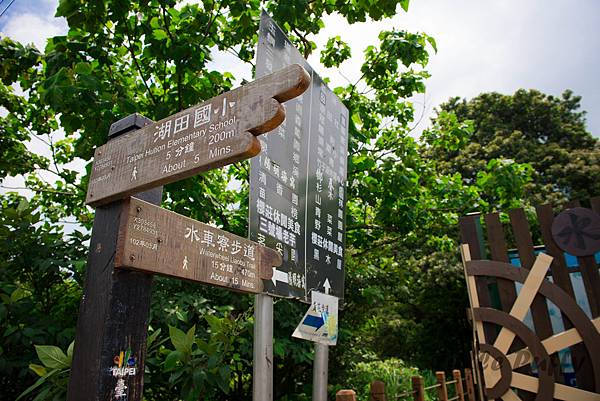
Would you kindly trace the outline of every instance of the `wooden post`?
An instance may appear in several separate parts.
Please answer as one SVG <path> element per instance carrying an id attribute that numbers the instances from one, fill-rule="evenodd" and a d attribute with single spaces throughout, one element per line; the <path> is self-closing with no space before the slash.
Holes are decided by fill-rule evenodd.
<path id="1" fill-rule="evenodd" d="M 476 401 L 475 391 L 474 386 L 473 378 L 471 369 L 467 368 L 465 370 L 465 382 L 467 391 L 468 401 Z"/>
<path id="2" fill-rule="evenodd" d="M 354 391 L 352 390 L 339 390 L 336 394 L 336 401 L 356 401 L 356 395 Z"/>
<path id="3" fill-rule="evenodd" d="M 438 395 L 439 401 L 448 401 L 448 396 L 445 378 L 445 374 L 443 371 L 439 371 L 437 372 L 436 373 L 436 377 L 438 385 L 439 385 L 438 390 Z"/>
<path id="4" fill-rule="evenodd" d="M 424 382 L 424 381 L 423 377 L 417 376 L 413 376 L 412 378 L 413 400 L 416 401 L 425 401 Z"/>
<path id="5" fill-rule="evenodd" d="M 79 311 L 74 352 L 67 397 L 67 401 L 108 400 L 121 397 L 130 401 L 142 401 L 144 365 L 151 294 L 152 275 L 134 271 L 115 270 L 114 266 L 118 229 L 121 216 L 122 201 L 117 201 L 97 208 L 90 243 L 85 280 L 84 292 Z M 151 123 L 151 119 L 135 114 L 113 124 L 109 132 L 109 141 L 127 132 L 139 129 Z M 158 187 L 136 195 L 136 197 L 157 205 L 161 203 L 162 187 Z"/>
<path id="6" fill-rule="evenodd" d="M 370 386 L 371 397 L 370 398 L 371 401 L 386 401 L 385 388 L 385 383 L 381 381 L 373 381 Z"/>
<path id="7" fill-rule="evenodd" d="M 455 381 L 456 379 L 455 389 L 456 387 L 456 395 L 458 396 L 458 400 L 461 401 L 465 401 L 464 398 L 464 392 L 462 383 L 462 379 L 460 370 L 455 369 L 454 371 L 453 369 L 453 376 Z"/>

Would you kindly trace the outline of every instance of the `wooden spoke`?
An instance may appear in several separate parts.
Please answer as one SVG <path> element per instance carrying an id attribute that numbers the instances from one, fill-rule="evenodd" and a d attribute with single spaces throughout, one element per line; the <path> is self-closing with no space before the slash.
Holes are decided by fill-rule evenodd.
<path id="1" fill-rule="evenodd" d="M 503 401 L 522 401 L 522 399 L 511 389 L 510 389 L 501 397 Z"/>
<path id="2" fill-rule="evenodd" d="M 531 363 L 533 361 L 533 357 L 531 353 L 527 347 L 524 348 L 509 355 L 506 356 L 509 361 L 513 370 L 515 370 L 521 367 Z"/>
<path id="3" fill-rule="evenodd" d="M 494 368 L 494 359 L 491 355 L 481 352 L 480 355 L 480 360 L 483 365 L 483 370 L 485 381 L 486 387 L 490 388 L 495 386 L 502 377 L 501 372 L 498 368 Z"/>
<path id="4" fill-rule="evenodd" d="M 537 257 L 535 262 L 525 281 L 523 286 L 511 310 L 510 315 L 521 321 L 523 320 L 540 286 L 546 275 L 546 273 L 552 262 L 553 258 L 545 254 L 541 253 Z M 514 339 L 515 334 L 505 328 L 502 328 L 494 344 L 497 349 L 506 354 Z"/>
<path id="5" fill-rule="evenodd" d="M 570 347 L 583 341 L 581 336 L 575 328 L 570 329 L 552 336 L 542 341 L 542 344 L 549 355 L 557 352 L 563 349 Z M 531 354 L 527 348 L 524 348 L 507 356 L 507 357 L 510 362 L 513 369 L 516 369 L 532 362 L 532 358 Z M 596 329 L 600 334 L 600 317 L 592 320 L 592 321 Z"/>
<path id="6" fill-rule="evenodd" d="M 600 333 L 595 325 L 577 304 L 574 299 L 559 287 L 547 280 L 542 280 L 538 292 L 548 300 L 553 302 L 567 318 L 582 339 L 581 343 L 590 356 L 600 355 Z M 472 261 L 467 263 L 467 272 L 468 276 L 499 277 L 525 284 L 531 272 L 524 269 L 510 268 L 505 263 L 492 261 Z M 474 308 L 475 320 L 487 321 L 481 317 L 485 316 L 498 326 L 511 329 L 519 338 L 523 339 L 522 335 L 529 336 L 531 331 L 521 321 L 510 315 L 502 312 L 493 314 L 485 308 Z M 586 370 L 593 378 L 595 391 L 600 390 L 600 358 L 591 357 L 587 359 L 590 365 Z M 533 342 L 526 343 L 534 357 L 541 360 L 548 356 L 546 348 L 539 338 Z M 557 350 L 561 345 L 569 343 L 566 337 L 573 336 L 575 332 L 570 332 L 562 338 L 548 338 L 551 347 L 553 341 L 559 341 L 552 346 Z M 545 367 L 556 366 L 549 361 L 544 363 Z M 582 388 L 591 389 L 590 381 Z M 537 350 L 530 349 L 535 342 Z M 549 397 L 554 393 L 550 390 Z M 505 362 L 510 365 L 510 361 Z M 544 389 L 544 393 L 549 391 Z"/>
<path id="7" fill-rule="evenodd" d="M 470 300 L 471 312 L 471 317 L 473 314 L 473 308 L 478 308 L 480 305 L 477 290 L 476 284 L 475 277 L 466 274 L 466 266 L 465 268 L 465 278 L 467 283 L 468 295 Z M 468 244 L 463 244 L 460 249 L 464 267 L 467 262 L 471 261 L 470 249 Z M 474 319 L 473 320 L 473 324 L 474 324 L 480 341 L 485 343 L 485 335 L 483 325 L 483 323 Z"/>
<path id="8" fill-rule="evenodd" d="M 555 383 L 554 386 L 554 398 L 559 400 L 570 401 L 600 401 L 600 394 L 587 391 L 564 385 Z M 537 378 L 516 372 L 513 372 L 512 376 L 511 385 L 513 387 L 535 393 L 538 391 L 539 382 Z"/>

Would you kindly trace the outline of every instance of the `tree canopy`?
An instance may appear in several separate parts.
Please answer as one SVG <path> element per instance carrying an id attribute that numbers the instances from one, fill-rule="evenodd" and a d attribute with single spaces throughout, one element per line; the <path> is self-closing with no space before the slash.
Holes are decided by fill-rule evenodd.
<path id="1" fill-rule="evenodd" d="M 440 111 L 453 113 L 460 120 L 473 120 L 474 133 L 469 144 L 461 149 L 455 149 L 451 152 L 432 152 L 431 157 L 439 160 L 442 171 L 459 172 L 465 178 L 474 179 L 490 159 L 511 159 L 519 163 L 529 163 L 534 171 L 532 183 L 526 187 L 527 199 L 534 203 L 553 202 L 557 204 L 570 199 L 585 199 L 600 193 L 600 142 L 586 130 L 584 111 L 580 110 L 580 98 L 567 89 L 560 97 L 544 94 L 536 90 L 521 89 L 510 95 L 495 93 L 486 93 L 469 100 L 453 98 L 440 106 Z"/>

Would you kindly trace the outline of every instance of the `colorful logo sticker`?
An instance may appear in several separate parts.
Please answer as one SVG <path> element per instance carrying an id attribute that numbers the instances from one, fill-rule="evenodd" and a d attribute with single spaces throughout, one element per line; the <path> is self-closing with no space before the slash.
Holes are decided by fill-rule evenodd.
<path id="1" fill-rule="evenodd" d="M 128 376 L 135 375 L 137 370 L 136 367 L 136 359 L 133 355 L 130 348 L 126 351 L 122 351 L 113 358 L 114 365 L 112 369 L 112 375 L 116 377 L 119 376 Z"/>
<path id="2" fill-rule="evenodd" d="M 113 377 L 117 377 L 117 381 L 114 393 L 116 399 L 121 399 L 127 397 L 127 393 L 126 391 L 128 387 L 125 383 L 124 377 L 133 376 L 137 373 L 136 360 L 130 348 L 126 351 L 120 351 L 113 359 L 114 366 L 110 369 Z"/>

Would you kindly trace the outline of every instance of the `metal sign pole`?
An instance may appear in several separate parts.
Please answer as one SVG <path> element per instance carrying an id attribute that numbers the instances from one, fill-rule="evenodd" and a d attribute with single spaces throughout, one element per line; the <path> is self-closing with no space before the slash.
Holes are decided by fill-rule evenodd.
<path id="1" fill-rule="evenodd" d="M 270 295 L 257 294 L 255 298 L 253 360 L 253 401 L 273 401 L 273 299 Z"/>
<path id="2" fill-rule="evenodd" d="M 328 345 L 319 343 L 315 343 L 315 348 L 313 372 L 313 384 L 312 401 L 327 401 L 328 368 Z"/>

